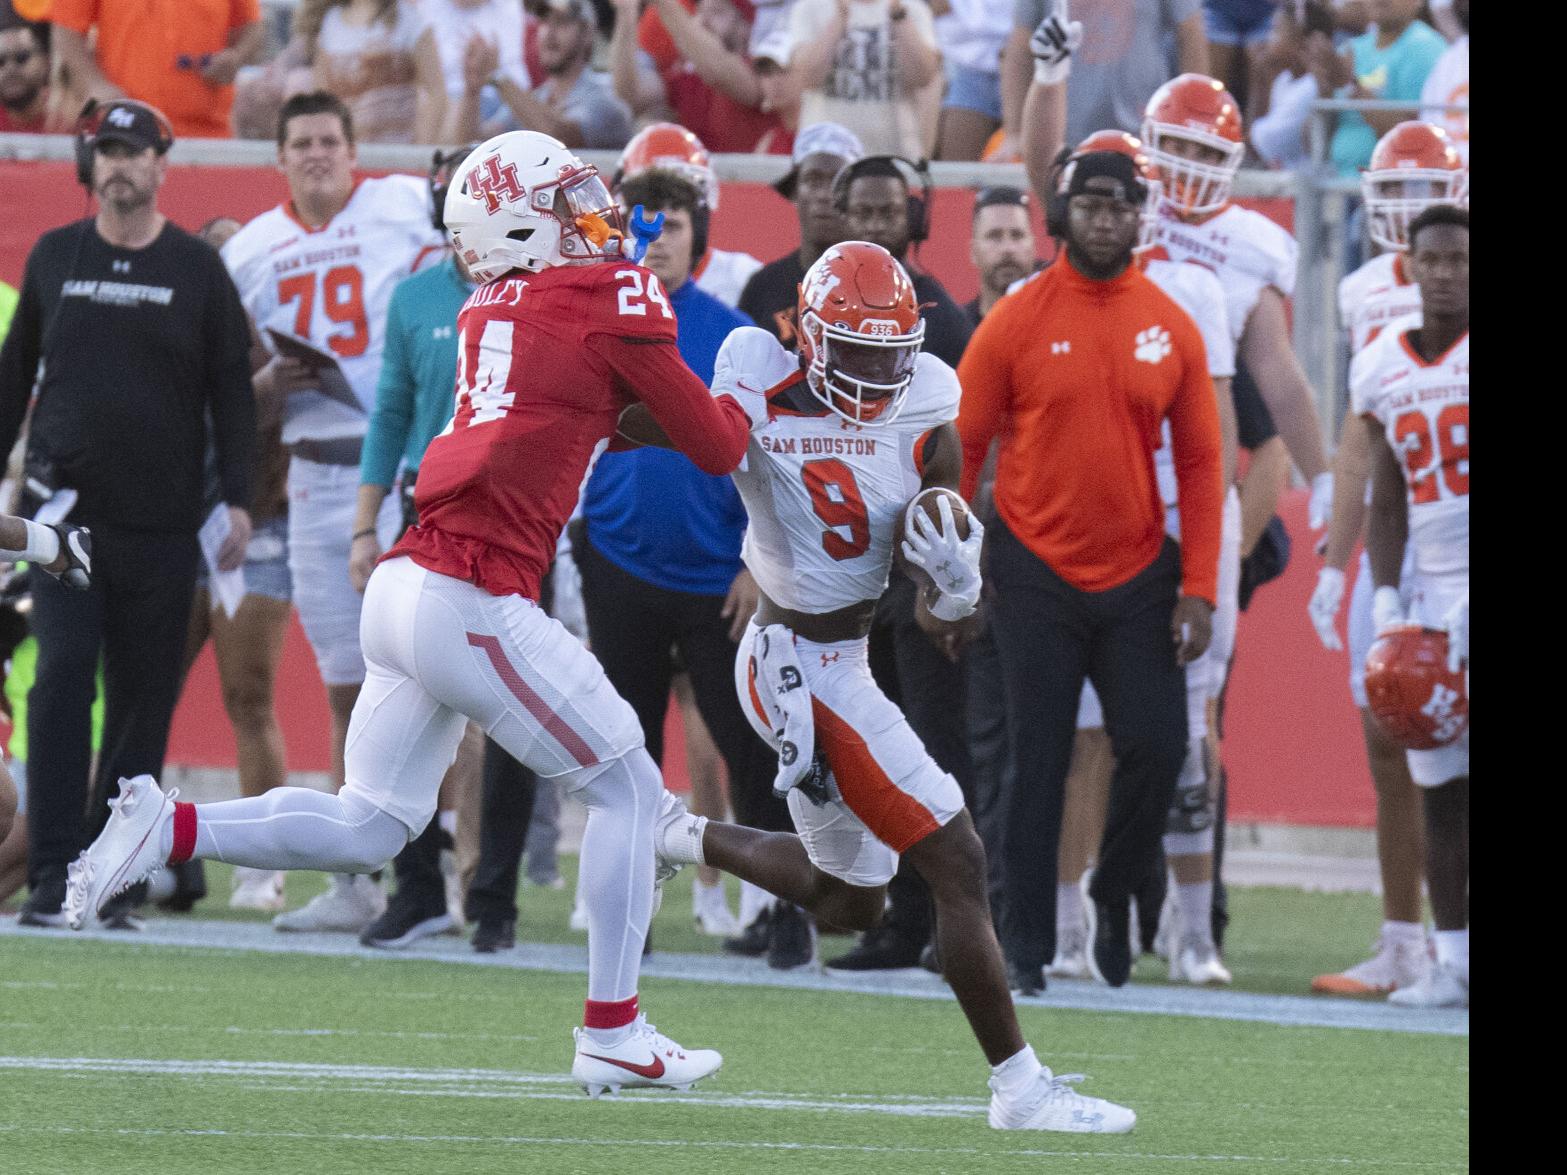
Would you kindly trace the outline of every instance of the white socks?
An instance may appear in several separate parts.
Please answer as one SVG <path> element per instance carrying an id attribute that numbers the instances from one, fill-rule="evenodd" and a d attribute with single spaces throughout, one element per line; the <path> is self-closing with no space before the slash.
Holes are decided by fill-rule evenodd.
<path id="1" fill-rule="evenodd" d="M 1082 890 L 1078 883 L 1058 882 L 1056 889 L 1056 934 L 1058 943 L 1068 928 L 1080 928 L 1085 926 Z"/>
<path id="2" fill-rule="evenodd" d="M 1434 934 L 1437 962 L 1455 971 L 1465 983 L 1469 982 L 1470 972 L 1469 929 L 1454 931 L 1436 930 Z"/>
<path id="3" fill-rule="evenodd" d="M 51 528 L 30 520 L 18 519 L 26 527 L 27 539 L 25 546 L 20 550 L 0 550 L 0 560 L 7 562 L 25 561 L 48 564 L 58 558 L 60 551 L 59 535 Z"/>
<path id="4" fill-rule="evenodd" d="M 1037 1079 L 1042 1067 L 1031 1045 L 1025 1045 L 1023 1049 L 998 1065 L 992 1067 L 991 1089 L 1002 1098 L 1014 1097 L 1024 1091 Z"/>
<path id="5" fill-rule="evenodd" d="M 1211 881 L 1186 885 L 1177 883 L 1174 888 L 1181 937 L 1199 937 L 1205 941 L 1211 940 L 1213 885 Z"/>

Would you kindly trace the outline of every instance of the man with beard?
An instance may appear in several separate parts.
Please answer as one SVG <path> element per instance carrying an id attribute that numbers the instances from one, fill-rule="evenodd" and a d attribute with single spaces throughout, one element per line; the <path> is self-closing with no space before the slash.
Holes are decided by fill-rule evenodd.
<path id="1" fill-rule="evenodd" d="M 43 132 L 48 103 L 49 47 L 49 24 L 17 21 L 0 28 L 0 133 Z"/>
<path id="2" fill-rule="evenodd" d="M 1027 193 L 1009 185 L 995 185 L 981 190 L 976 196 L 972 218 L 971 259 L 979 273 L 980 289 L 977 296 L 963 307 L 975 327 L 1013 284 L 1031 272 L 1036 264 L 1035 241 Z"/>
<path id="3" fill-rule="evenodd" d="M 90 527 L 96 566 L 90 586 L 33 576 L 31 625 L 40 649 L 29 709 L 29 885 L 21 922 L 61 926 L 68 865 L 106 821 L 108 785 L 117 778 L 161 771 L 178 685 L 199 557 L 197 534 L 204 521 L 204 466 L 210 418 L 228 535 L 218 555 L 219 570 L 237 569 L 246 555 L 255 430 L 247 322 L 237 292 L 213 249 L 171 223 L 156 206 L 174 136 L 162 113 L 137 101 L 117 100 L 100 107 L 90 104 L 78 125 L 79 177 L 99 202 L 97 215 L 46 233 L 28 257 L 16 318 L 0 355 L 0 445 L 10 452 L 38 383 L 24 465 L 30 490 L 23 507 L 38 522 Z M 96 774 L 91 771 L 90 715 L 100 660 L 104 668 L 105 728 Z M 104 924 L 134 930 L 127 901 L 103 909 Z M 47 534 L 32 535 L 26 559 L 48 564 Z"/>

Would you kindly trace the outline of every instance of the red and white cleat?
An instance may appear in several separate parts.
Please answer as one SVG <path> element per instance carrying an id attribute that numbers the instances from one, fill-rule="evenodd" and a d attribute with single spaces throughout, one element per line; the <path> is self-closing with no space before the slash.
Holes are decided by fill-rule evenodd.
<path id="1" fill-rule="evenodd" d="M 607 1090 L 614 1094 L 622 1088 L 666 1088 L 682 1091 L 689 1090 L 694 1083 L 717 1072 L 722 1064 L 722 1056 L 715 1050 L 687 1050 L 659 1032 L 642 1016 L 638 1016 L 629 1035 L 615 1046 L 604 1046 L 595 1041 L 586 1028 L 575 1029 L 576 1052 L 571 1075 L 591 1097 L 596 1098 Z"/>
<path id="2" fill-rule="evenodd" d="M 166 863 L 161 845 L 163 824 L 173 819 L 177 788 L 165 794 L 150 775 L 142 775 L 130 780 L 121 779 L 119 798 L 110 801 L 111 814 L 101 834 L 70 866 L 63 910 L 67 923 L 72 930 L 80 930 L 90 917 L 96 921 L 104 904 Z"/>

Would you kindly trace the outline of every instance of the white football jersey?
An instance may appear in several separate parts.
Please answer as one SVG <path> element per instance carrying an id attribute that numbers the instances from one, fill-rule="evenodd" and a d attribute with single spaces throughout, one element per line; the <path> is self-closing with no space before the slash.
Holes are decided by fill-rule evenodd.
<path id="1" fill-rule="evenodd" d="M 709 249 L 692 277 L 698 288 L 732 308 L 737 308 L 741 293 L 750 277 L 762 267 L 762 262 L 747 253 Z"/>
<path id="2" fill-rule="evenodd" d="M 1144 262 L 1144 273 L 1194 320 L 1204 340 L 1210 375 L 1214 378 L 1233 378 L 1235 371 L 1235 340 L 1232 336 L 1223 289 L 1216 275 L 1205 267 L 1156 256 Z M 1171 447 L 1170 425 L 1167 419 L 1161 427 L 1161 445 L 1155 453 L 1155 472 L 1162 500 L 1167 508 L 1167 531 L 1179 539 L 1178 518 L 1173 512 L 1177 502 L 1177 483 Z"/>
<path id="3" fill-rule="evenodd" d="M 1418 325 L 1421 309 L 1419 286 L 1406 277 L 1404 254 L 1384 251 L 1341 280 L 1338 292 L 1340 322 L 1350 330 L 1351 356 L 1358 355 L 1390 322 L 1412 316 Z"/>
<path id="4" fill-rule="evenodd" d="M 798 611 L 821 614 L 880 597 L 885 590 L 904 508 L 922 486 L 921 453 L 926 434 L 957 417 L 961 389 L 953 370 L 933 355 L 921 352 L 902 412 L 887 426 L 856 426 L 832 413 L 801 414 L 780 403 L 778 395 L 805 380 L 798 357 L 761 328 L 741 327 L 730 333 L 717 358 L 712 389 L 715 395 L 741 390 L 769 395 L 768 421 L 753 426 L 744 463 L 733 476 L 750 519 L 741 557 L 763 591 L 780 606 Z"/>
<path id="5" fill-rule="evenodd" d="M 1358 415 L 1375 418 L 1403 468 L 1408 502 L 1409 538 L 1416 573 L 1434 577 L 1469 570 L 1469 333 L 1433 362 L 1425 363 L 1410 346 L 1407 333 L 1419 328 L 1419 320 L 1405 319 L 1390 324 L 1352 362 L 1350 380 L 1352 410 Z"/>
<path id="6" fill-rule="evenodd" d="M 1223 289 L 1231 334 L 1238 343 L 1263 290 L 1271 286 L 1287 297 L 1292 293 L 1296 274 L 1297 244 L 1288 232 L 1260 213 L 1232 204 L 1199 223 L 1185 223 L 1170 214 L 1168 208 L 1156 220 L 1155 242 L 1163 247 L 1172 260 L 1191 262 L 1214 271 Z"/>
<path id="7" fill-rule="evenodd" d="M 415 271 L 444 257 L 445 240 L 431 225 L 429 188 L 424 181 L 404 174 L 358 181 L 346 207 L 325 225 L 312 231 L 294 217 L 290 201 L 258 216 L 232 237 L 221 251 L 242 300 L 266 342 L 265 327 L 303 338 L 334 357 L 364 410 L 361 414 L 334 400 L 310 392 L 291 396 L 285 412 L 283 442 L 364 435 L 375 402 L 389 302 L 395 285 Z"/>

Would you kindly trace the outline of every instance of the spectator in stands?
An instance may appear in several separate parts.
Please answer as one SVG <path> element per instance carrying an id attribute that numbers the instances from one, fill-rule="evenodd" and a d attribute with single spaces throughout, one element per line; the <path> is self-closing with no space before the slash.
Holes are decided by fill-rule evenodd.
<path id="1" fill-rule="evenodd" d="M 932 12 L 925 0 L 799 0 L 790 15 L 787 63 L 790 86 L 801 94 L 800 122 L 804 125 L 831 119 L 854 131 L 870 153 L 898 154 L 913 159 L 929 157 L 935 144 L 937 108 L 943 86 Z"/>
<path id="2" fill-rule="evenodd" d="M 509 130 L 526 129 L 544 132 L 573 148 L 609 149 L 623 147 L 631 135 L 630 109 L 616 97 L 609 75 L 589 68 L 594 46 L 595 18 L 590 0 L 548 0 L 539 35 L 539 57 L 545 79 L 530 92 L 502 75 L 490 89 L 485 87 L 499 63 L 495 46 L 485 41 L 474 41 L 464 58 L 464 93 L 455 115 L 456 138 L 484 140 Z"/>
<path id="3" fill-rule="evenodd" d="M 997 185 L 983 189 L 976 195 L 972 217 L 970 258 L 979 274 L 980 283 L 979 294 L 963 308 L 975 327 L 1016 281 L 1028 275 L 1036 266 L 1036 249 L 1029 197 L 1023 190 L 1009 185 Z"/>
<path id="4" fill-rule="evenodd" d="M 762 267 L 745 285 L 738 308 L 759 326 L 778 337 L 788 347 L 794 346 L 799 286 L 807 270 L 827 248 L 845 238 L 841 216 L 832 195 L 834 179 L 845 166 L 863 157 L 864 148 L 854 133 L 838 123 L 819 123 L 804 127 L 795 138 L 791 170 L 775 184 L 776 191 L 795 205 L 800 231 L 800 245 L 796 250 Z"/>
<path id="5" fill-rule="evenodd" d="M 332 92 L 349 104 L 361 142 L 428 142 L 419 133 L 431 134 L 445 102 L 442 69 L 434 31 L 429 29 L 415 0 L 306 0 L 296 12 L 296 21 L 312 48 L 313 87 Z"/>
<path id="6" fill-rule="evenodd" d="M 776 757 L 753 733 L 733 690 L 737 642 L 756 606 L 757 586 L 739 558 L 747 517 L 731 479 L 702 473 L 682 453 L 641 447 L 600 457 L 584 491 L 581 525 L 573 543 L 592 645 L 611 683 L 639 715 L 649 754 L 662 761 L 664 721 L 669 701 L 675 649 L 689 674 L 696 703 L 729 769 L 732 801 L 741 822 L 773 832 L 791 827 L 785 806 L 771 793 Z M 665 213 L 664 233 L 650 245 L 645 263 L 664 285 L 678 324 L 678 346 L 687 365 L 709 384 L 721 343 L 746 320 L 690 281 L 692 265 L 705 249 L 709 209 L 696 185 L 676 172 L 653 167 L 622 182 L 617 196 L 626 209 L 641 203 L 649 215 Z M 780 969 L 805 965 L 812 957 L 810 931 L 802 911 L 782 906 L 772 913 L 768 946 L 769 964 Z"/>
<path id="7" fill-rule="evenodd" d="M 24 466 L 34 484 L 28 513 L 65 516 L 91 528 L 96 567 L 90 591 L 78 591 L 48 577 L 32 576 L 32 621 L 40 662 L 29 705 L 29 898 L 22 917 L 31 924 L 62 925 L 67 866 L 101 829 L 113 781 L 162 771 L 200 553 L 196 534 L 206 518 L 202 481 L 210 415 L 228 531 L 215 560 L 221 571 L 241 566 L 248 541 L 255 425 L 246 319 L 234 286 L 212 248 L 172 224 L 156 206 L 174 136 L 162 114 L 140 102 L 109 102 L 83 131 L 98 214 L 43 235 L 29 255 L 19 308 L 0 355 L 0 452 L 11 451 L 37 384 Z M 105 673 L 106 735 L 89 799 L 90 711 L 100 657 Z M 105 921 L 128 929 L 134 891 L 111 906 Z"/>
<path id="8" fill-rule="evenodd" d="M 843 221 L 845 239 L 865 240 L 887 249 L 909 272 L 925 323 L 924 350 L 956 368 L 972 332 L 968 317 L 936 278 L 910 262 L 908 250 L 923 241 L 928 233 L 930 211 L 927 203 L 932 189 L 925 174 L 900 157 L 871 155 L 846 166 L 833 181 L 833 197 Z M 926 187 L 919 196 L 912 193 L 908 172 L 924 180 Z"/>
<path id="9" fill-rule="evenodd" d="M 941 108 L 936 157 L 945 160 L 979 160 L 1002 121 L 1000 60 L 1011 26 L 1007 6 L 997 0 L 950 0 L 949 11 L 937 17 L 934 25 L 942 51 L 947 87 Z"/>
<path id="10" fill-rule="evenodd" d="M 1014 43 L 1019 35 L 1027 37 L 1050 19 L 1081 24 L 1080 36 L 1069 46 L 1070 74 L 1038 81 L 1017 65 L 1008 73 L 1008 84 L 1015 87 L 1026 77 L 1033 90 L 1057 88 L 1066 95 L 1064 135 L 1044 157 L 1047 164 L 1061 142 L 1078 143 L 1098 129 L 1114 128 L 1138 133 L 1147 101 L 1159 86 L 1180 72 L 1208 73 L 1208 48 L 1200 0 L 1074 0 L 1067 21 L 1065 0 L 1014 0 Z M 1022 111 L 1024 99 L 1013 97 L 1017 110 Z M 1039 180 L 1033 180 L 1036 193 L 1041 191 Z M 1024 116 L 1024 125 L 1034 120 Z"/>
<path id="11" fill-rule="evenodd" d="M 495 54 L 487 81 L 495 86 L 503 79 L 525 93 L 533 85 L 524 57 L 526 17 L 520 0 L 419 0 L 419 11 L 434 36 L 445 89 L 445 106 L 429 124 L 421 124 L 419 142 L 464 141 L 456 129 L 460 109 L 467 95 L 471 56 Z"/>
<path id="12" fill-rule="evenodd" d="M 1280 6 L 1274 17 L 1271 36 L 1254 76 L 1257 84 L 1252 103 L 1255 114 L 1249 122 L 1249 140 L 1256 153 L 1271 167 L 1296 170 L 1309 160 L 1308 134 L 1312 103 L 1319 97 L 1317 81 L 1311 69 L 1312 56 L 1331 46 L 1335 22 L 1331 11 L 1323 0 L 1293 0 Z"/>
<path id="13" fill-rule="evenodd" d="M 761 73 L 751 57 L 750 44 L 752 6 L 748 0 L 702 0 L 690 7 L 677 0 L 652 0 L 640 27 L 637 18 L 637 0 L 615 0 L 617 17 L 610 53 L 617 94 L 640 114 L 666 104 L 677 122 L 689 128 L 714 152 L 784 152 L 790 144 L 783 114 L 794 112 L 769 107 Z M 634 35 L 641 28 L 662 32 L 669 46 L 656 57 L 657 80 L 638 70 Z"/>
<path id="14" fill-rule="evenodd" d="M 1312 48 L 1312 67 L 1321 96 L 1365 100 L 1418 102 L 1427 78 L 1446 47 L 1441 35 L 1419 18 L 1424 0 L 1370 0 L 1369 9 L 1375 25 L 1350 41 L 1346 53 L 1339 53 L 1317 41 Z M 1399 122 L 1411 117 L 1410 111 L 1341 112 L 1330 145 L 1331 158 L 1340 176 L 1353 179 L 1368 163 L 1377 140 Z"/>
<path id="15" fill-rule="evenodd" d="M 1249 112 L 1260 95 L 1255 81 L 1262 48 L 1270 38 L 1273 19 L 1281 4 L 1281 0 L 1203 0 L 1204 29 L 1207 37 L 1211 76 L 1218 78 Z"/>
<path id="16" fill-rule="evenodd" d="M 973 495 L 993 439 L 1000 438 L 995 495 L 999 517 L 988 533 L 996 642 L 1001 653 L 1016 769 L 1004 837 L 1003 936 L 1016 983 L 1036 991 L 1055 946 L 1054 900 L 1062 795 L 1085 676 L 1100 694 L 1118 759 L 1100 862 L 1090 887 L 1098 927 L 1090 952 L 1096 977 L 1116 987 L 1129 977 L 1129 899 L 1151 871 L 1187 746 L 1185 667 L 1209 642 L 1217 581 L 1223 485 L 1217 403 L 1201 337 L 1192 321 L 1132 263 L 1146 191 L 1129 156 L 1094 151 L 1077 160 L 1066 190 L 1065 256 L 986 316 L 959 369 L 965 393 L 958 423 L 964 446 L 963 493 Z M 1170 423 L 1182 512 L 1182 543 L 1168 539 L 1153 470 L 1158 429 L 1139 427 L 1117 407 L 1111 429 L 1106 411 L 1132 395 Z M 1145 336 L 1154 319 L 1163 327 L 1156 341 Z M 1107 354 L 1128 355 L 1120 364 L 1104 364 Z"/>
<path id="17" fill-rule="evenodd" d="M 275 707 L 274 688 L 292 612 L 291 578 L 287 558 L 287 474 L 289 457 L 280 439 L 285 392 L 277 379 L 277 366 L 253 335 L 250 356 L 256 404 L 257 450 L 255 489 L 248 507 L 254 529 L 244 565 L 246 595 L 232 616 L 217 603 L 204 568 L 199 576 L 187 634 L 181 678 L 183 682 L 202 647 L 211 638 L 225 709 L 234 730 L 240 791 L 245 796 L 260 795 L 286 782 L 285 746 Z M 283 907 L 283 873 L 236 868 L 230 908 L 278 911 Z M 200 862 L 187 862 L 171 870 L 177 884 L 174 893 L 161 904 L 181 910 L 207 891 Z M 235 219 L 219 216 L 202 227 L 198 235 L 217 250 L 242 227 Z M 220 488 L 209 450 L 208 505 L 217 503 Z"/>
<path id="18" fill-rule="evenodd" d="M 1466 166 L 1469 155 L 1469 38 L 1470 0 L 1452 0 L 1447 10 L 1459 34 L 1438 59 L 1427 78 L 1421 93 L 1423 108 L 1419 117 L 1446 127 Z M 1467 108 L 1461 111 L 1447 111 L 1445 107 L 1460 104 Z"/>
<path id="19" fill-rule="evenodd" d="M 143 0 L 53 0 L 51 124 L 57 129 L 67 129 L 78 108 L 88 99 L 135 98 L 163 110 L 178 136 L 227 138 L 232 134 L 229 118 L 236 73 L 265 49 L 265 32 L 260 20 L 258 0 L 231 0 L 202 4 L 149 5 Z"/>
<path id="20" fill-rule="evenodd" d="M 23 22 L 8 16 L 0 27 L 0 133 L 39 133 L 44 131 L 49 99 L 50 26 L 45 23 Z"/>

